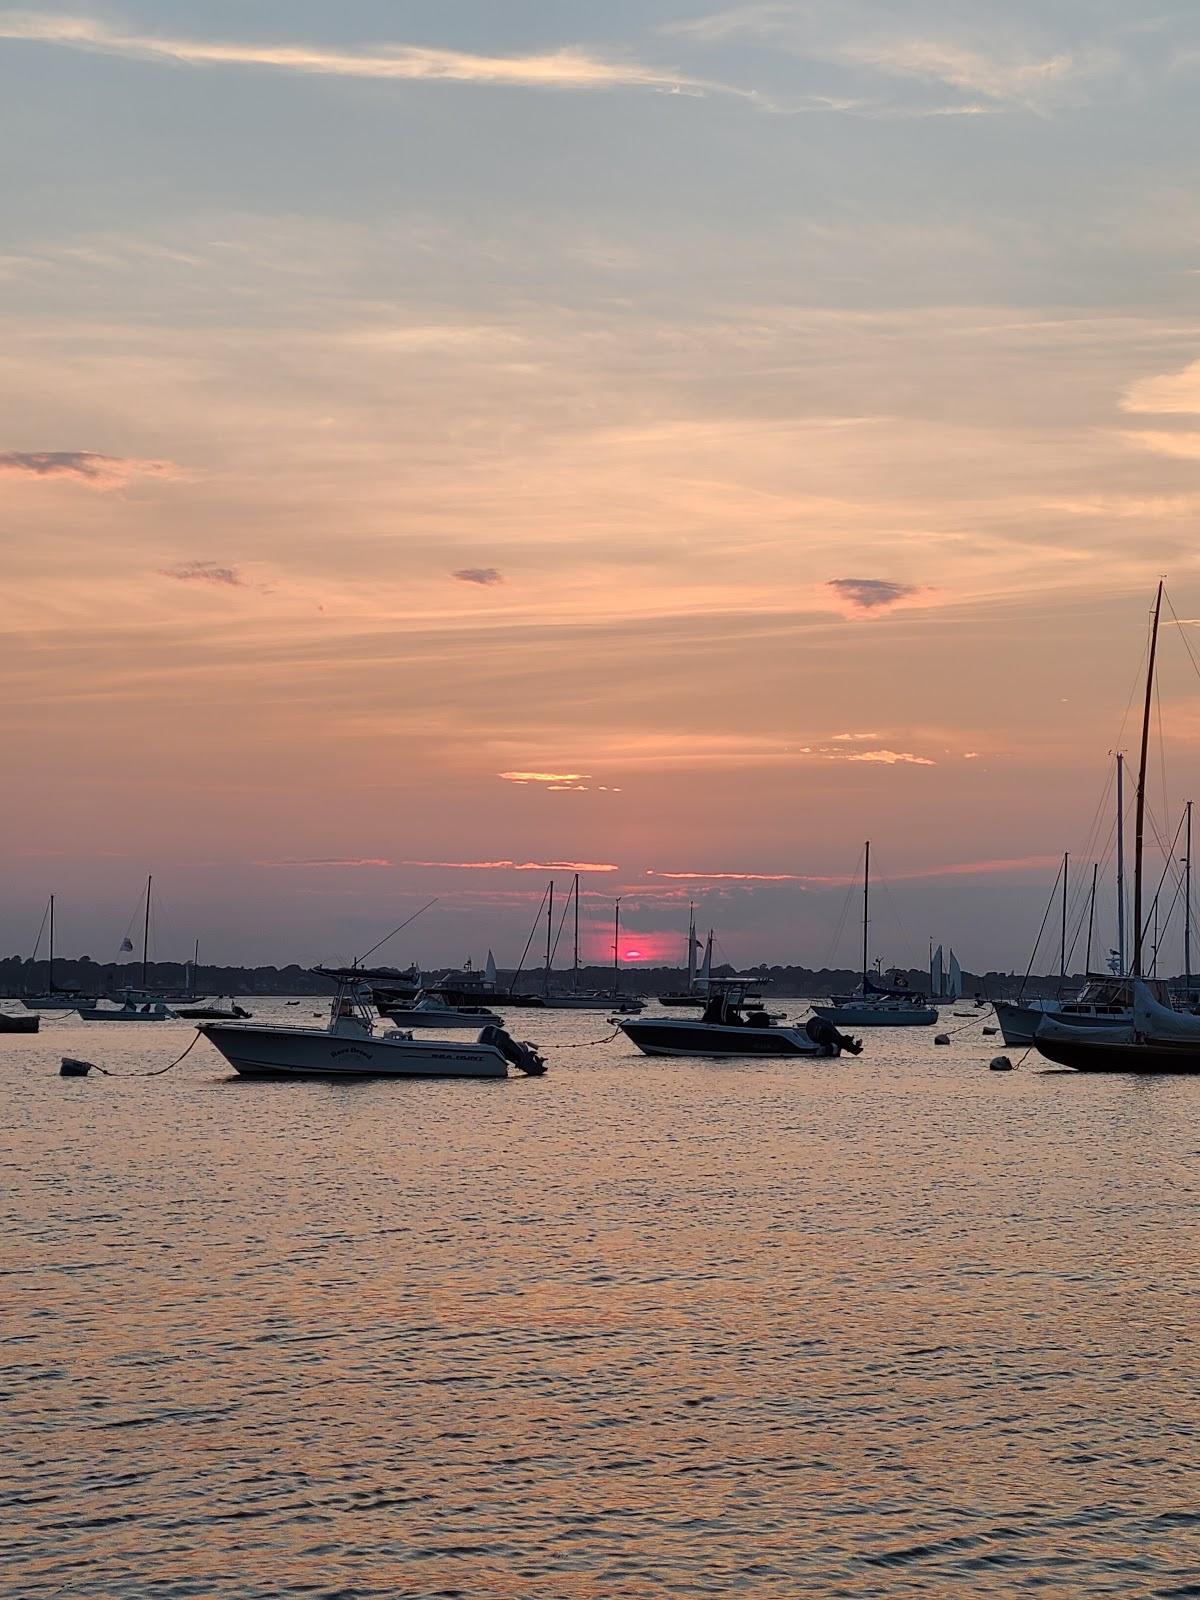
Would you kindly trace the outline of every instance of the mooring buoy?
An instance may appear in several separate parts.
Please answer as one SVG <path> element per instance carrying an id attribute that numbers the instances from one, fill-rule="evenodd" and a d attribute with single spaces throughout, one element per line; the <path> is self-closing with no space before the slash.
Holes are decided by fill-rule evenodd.
<path id="1" fill-rule="evenodd" d="M 84 1077 L 88 1075 L 93 1064 L 79 1059 L 68 1057 L 62 1057 L 60 1067 L 60 1075 L 66 1077 Z"/>
<path id="2" fill-rule="evenodd" d="M 950 1045 L 950 1035 L 943 1033 L 936 1036 L 933 1041 L 935 1045 L 942 1046 Z"/>
<path id="3" fill-rule="evenodd" d="M 989 1065 L 989 1070 L 996 1072 L 1008 1072 L 1014 1070 L 1012 1061 L 1005 1055 L 998 1055 L 992 1059 Z"/>

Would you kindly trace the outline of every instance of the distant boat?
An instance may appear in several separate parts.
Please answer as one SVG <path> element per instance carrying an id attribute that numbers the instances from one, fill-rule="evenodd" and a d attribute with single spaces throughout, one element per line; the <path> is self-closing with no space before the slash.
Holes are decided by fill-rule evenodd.
<path id="1" fill-rule="evenodd" d="M 321 1029 L 257 1023 L 202 1022 L 199 1029 L 240 1075 L 255 1078 L 306 1078 L 349 1079 L 382 1077 L 497 1079 L 507 1077 L 509 1064 L 530 1076 L 542 1075 L 546 1066 L 532 1045 L 515 1041 L 499 1026 L 484 1027 L 474 1043 L 417 1039 L 409 1031 L 394 1029 L 377 1035 L 371 1010 L 361 992 L 342 986 L 335 996 L 327 1025 Z"/>
<path id="2" fill-rule="evenodd" d="M 736 980 L 712 980 L 712 991 L 701 1018 L 645 1017 L 620 1023 L 620 1029 L 645 1056 L 746 1058 L 779 1057 L 834 1058 L 843 1053 L 859 1054 L 861 1043 L 843 1035 L 829 1022 L 813 1017 L 804 1025 L 782 1026 L 762 1012 L 747 1009 L 743 986 Z"/>
<path id="3" fill-rule="evenodd" d="M 174 1015 L 180 1019 L 191 1020 L 248 1020 L 253 1014 L 241 1006 L 231 997 L 229 1005 L 223 1006 L 219 1003 L 178 1007 L 174 1007 Z M 286 1002 L 293 1005 L 298 1002 Z"/>
<path id="4" fill-rule="evenodd" d="M 703 1007 L 707 997 L 707 983 L 711 972 L 712 936 L 711 931 L 704 961 L 703 976 L 698 974 L 699 941 L 697 935 L 694 902 L 689 907 L 687 970 L 687 988 L 682 991 L 672 991 L 658 996 L 660 1004 L 670 1007 Z"/>
<path id="5" fill-rule="evenodd" d="M 86 1006 L 81 1005 L 76 1008 L 81 1019 L 90 1022 L 117 1022 L 134 1023 L 157 1022 L 174 1020 L 175 1015 L 160 999 L 138 998 L 131 995 L 120 1004 Z"/>
<path id="6" fill-rule="evenodd" d="M 381 1014 L 397 1025 L 408 1028 L 477 1029 L 490 1025 L 501 1026 L 501 1018 L 494 1012 L 483 1006 L 471 1005 L 456 1006 L 447 1004 L 431 994 L 419 993 L 412 1002 L 398 1002 L 381 1009 Z"/>
<path id="7" fill-rule="evenodd" d="M 567 913 L 574 907 L 573 959 L 570 990 L 564 990 L 553 987 L 553 959 L 557 941 L 553 929 L 554 883 L 550 882 L 544 900 L 546 907 L 546 952 L 542 1000 L 545 1007 L 555 1009 L 614 1012 L 620 1014 L 641 1013 L 646 1003 L 640 998 L 620 993 L 616 978 L 616 964 L 614 964 L 614 987 L 609 992 L 579 989 L 580 953 L 579 873 L 576 873 L 563 912 L 558 931 L 560 936 Z M 619 905 L 618 901 L 618 934 L 619 938 Z"/>
<path id="8" fill-rule="evenodd" d="M 81 1000 L 87 1001 L 77 987 L 56 985 L 54 980 L 55 966 L 55 914 L 56 896 L 52 893 L 49 897 L 46 914 L 48 918 L 48 988 L 45 992 L 21 996 L 21 1004 L 28 1010 L 75 1010 Z M 32 959 L 36 963 L 40 933 Z"/>
<path id="9" fill-rule="evenodd" d="M 829 1004 L 812 1006 L 815 1015 L 837 1026 L 870 1027 L 928 1026 L 937 1023 L 938 1010 L 927 1003 L 924 995 L 909 988 L 907 978 L 897 968 L 889 969 L 890 986 L 880 985 L 872 975 L 869 964 L 870 844 L 868 840 L 864 853 L 862 941 L 862 973 L 859 987 L 853 994 L 833 997 Z"/>

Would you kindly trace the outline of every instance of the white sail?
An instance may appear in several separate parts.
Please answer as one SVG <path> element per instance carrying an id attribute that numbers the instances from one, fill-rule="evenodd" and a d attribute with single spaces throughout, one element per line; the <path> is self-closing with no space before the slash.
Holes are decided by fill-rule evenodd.
<path id="1" fill-rule="evenodd" d="M 703 963 L 700 975 L 700 984 L 704 993 L 707 994 L 711 977 L 713 937 L 713 931 L 709 930 L 707 938 Z"/>
<path id="2" fill-rule="evenodd" d="M 488 986 L 493 987 L 496 985 L 497 971 L 493 953 L 489 948 L 485 968 L 485 979 Z"/>
<path id="3" fill-rule="evenodd" d="M 949 959 L 949 966 L 947 982 L 947 995 L 952 1000 L 957 1000 L 961 998 L 962 990 L 962 978 L 961 969 L 954 953 L 951 948 Z"/>
<path id="4" fill-rule="evenodd" d="M 931 958 L 930 969 L 930 995 L 936 998 L 941 997 L 943 993 L 943 949 L 940 943 Z"/>

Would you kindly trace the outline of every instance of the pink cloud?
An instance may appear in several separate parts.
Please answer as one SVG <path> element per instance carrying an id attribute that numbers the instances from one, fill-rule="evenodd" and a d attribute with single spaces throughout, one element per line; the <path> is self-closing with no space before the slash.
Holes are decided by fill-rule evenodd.
<path id="1" fill-rule="evenodd" d="M 586 873 L 612 873 L 620 870 L 616 865 L 607 863 L 564 861 L 551 861 L 545 862 L 500 859 L 476 861 L 443 861 L 415 860 L 405 861 L 401 865 L 431 869 L 485 871 L 562 871 Z"/>

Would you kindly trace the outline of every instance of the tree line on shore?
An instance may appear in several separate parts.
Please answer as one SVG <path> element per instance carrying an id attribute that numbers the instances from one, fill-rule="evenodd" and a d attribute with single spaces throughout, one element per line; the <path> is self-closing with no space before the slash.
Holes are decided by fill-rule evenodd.
<path id="1" fill-rule="evenodd" d="M 201 963 L 195 974 L 194 991 L 208 995 L 330 995 L 335 987 L 330 979 L 302 965 L 227 966 Z M 811 969 L 798 965 L 761 964 L 744 970 L 770 994 L 781 996 L 820 996 L 854 989 L 860 974 L 850 969 Z M 85 956 L 75 959 L 55 958 L 54 985 L 94 996 L 142 987 L 141 961 L 98 963 Z M 0 960 L 0 994 L 11 996 L 43 992 L 51 986 L 48 961 L 12 956 Z M 645 997 L 686 987 L 686 974 L 680 967 L 627 967 L 618 974 L 622 992 Z M 1014 995 L 1021 983 L 1020 975 L 990 970 L 982 974 L 963 973 L 963 996 L 970 1000 L 977 994 L 992 998 Z M 191 985 L 191 963 L 151 962 L 147 965 L 145 988 L 154 991 L 178 991 Z M 578 977 L 580 989 L 606 991 L 612 988 L 613 972 L 610 966 L 581 967 Z M 1026 995 L 1053 995 L 1060 985 L 1056 975 L 1030 977 L 1025 984 Z M 541 987 L 541 973 L 526 971 L 517 979 L 517 990 L 537 994 Z M 920 993 L 928 991 L 929 972 L 914 968 L 906 973 L 909 986 Z M 514 973 L 502 970 L 496 976 L 501 991 L 513 984 Z M 732 976 L 733 968 L 726 966 L 713 969 L 716 976 Z M 432 970 L 424 975 L 432 987 L 440 975 Z M 562 987 L 566 974 L 556 973 L 556 986 Z M 1075 985 L 1083 979 L 1077 976 L 1067 981 Z"/>

